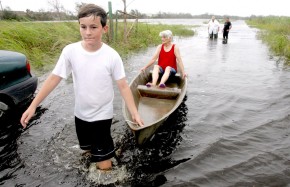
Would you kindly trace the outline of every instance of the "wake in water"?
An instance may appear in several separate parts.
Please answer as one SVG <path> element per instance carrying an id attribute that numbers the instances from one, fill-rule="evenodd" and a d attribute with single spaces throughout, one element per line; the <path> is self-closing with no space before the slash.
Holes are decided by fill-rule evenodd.
<path id="1" fill-rule="evenodd" d="M 85 177 L 87 180 L 96 185 L 122 184 L 125 183 L 128 179 L 130 175 L 127 170 L 125 165 L 123 165 L 119 164 L 115 158 L 112 158 L 112 162 L 113 166 L 111 170 L 106 171 L 104 170 L 100 170 L 96 168 L 96 163 L 90 161 L 90 155 L 83 155 L 81 150 L 80 150 L 78 145 L 76 145 L 71 147 L 70 146 L 70 150 L 75 153 L 73 154 L 76 155 L 82 155 L 79 159 L 78 162 L 73 163 L 73 167 L 78 169 Z"/>
<path id="2" fill-rule="evenodd" d="M 89 169 L 87 177 L 88 180 L 96 184 L 101 184 L 105 185 L 112 184 L 124 183 L 128 177 L 128 173 L 126 169 L 125 165 L 121 166 L 113 166 L 112 170 L 106 171 L 101 171 L 103 170 L 96 169 L 96 163 L 91 163 Z"/>

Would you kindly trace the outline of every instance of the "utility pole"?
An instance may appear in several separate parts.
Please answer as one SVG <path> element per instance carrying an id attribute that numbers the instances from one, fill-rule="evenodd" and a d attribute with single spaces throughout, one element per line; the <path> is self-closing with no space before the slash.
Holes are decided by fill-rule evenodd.
<path id="1" fill-rule="evenodd" d="M 124 15 L 123 13 L 124 17 L 124 42 L 127 43 L 127 15 L 126 8 L 127 4 L 126 6 L 126 0 L 123 0 L 124 6 Z"/>
<path id="2" fill-rule="evenodd" d="M 109 29 L 109 36 L 111 37 L 108 37 L 114 41 L 114 35 L 113 30 L 114 32 L 113 26 L 113 22 L 112 9 L 112 5 L 111 1 L 108 2 L 109 10 L 109 19 L 110 23 L 109 27 L 110 31 Z"/>

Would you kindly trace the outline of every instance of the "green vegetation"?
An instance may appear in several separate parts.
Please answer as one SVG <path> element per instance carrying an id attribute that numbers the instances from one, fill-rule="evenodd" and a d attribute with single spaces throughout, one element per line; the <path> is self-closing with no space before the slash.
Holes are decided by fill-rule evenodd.
<path id="1" fill-rule="evenodd" d="M 75 42 L 80 40 L 79 25 L 77 21 L 69 22 L 14 22 L 0 21 L 0 49 L 12 50 L 24 53 L 29 59 L 33 68 L 40 70 L 45 70 L 55 64 L 64 46 L 70 43 Z M 177 36 L 190 36 L 194 35 L 194 32 L 190 26 L 176 25 L 155 25 L 140 23 L 131 30 L 130 31 L 127 42 L 123 42 L 123 23 L 118 23 L 118 30 L 115 42 L 107 33 L 103 38 L 105 43 L 107 43 L 118 51 L 122 58 L 126 58 L 133 53 L 150 46 L 154 46 L 161 43 L 161 40 L 158 33 L 163 30 L 170 29 Z M 128 31 L 131 27 L 132 23 L 128 23 Z"/>
<path id="2" fill-rule="evenodd" d="M 117 34 L 116 41 L 110 43 L 110 47 L 111 46 L 118 51 L 123 58 L 128 56 L 132 54 L 133 53 L 145 48 L 152 46 L 156 46 L 156 45 L 161 43 L 161 39 L 159 36 L 159 32 L 165 30 L 171 30 L 175 36 L 186 37 L 195 35 L 194 34 L 194 32 L 190 26 L 178 25 L 169 25 L 159 24 L 155 25 L 151 24 L 137 23 L 139 24 L 133 28 L 135 29 L 131 31 L 128 36 L 128 40 L 127 42 L 123 42 L 124 29 L 124 25 L 119 23 L 118 24 L 118 30 Z M 133 23 L 128 23 L 128 28 L 130 28 L 132 24 Z M 105 40 L 109 41 L 108 40 L 108 35 L 106 35 Z"/>
<path id="3" fill-rule="evenodd" d="M 31 21 L 42 21 L 65 20 L 75 20 L 78 18 L 71 11 L 63 9 L 56 1 L 53 2 L 58 4 L 51 5 L 51 11 L 47 11 L 41 10 L 35 12 L 28 9 L 25 11 L 14 11 L 9 8 L 4 9 L 0 15 L 0 20 Z M 134 19 L 138 16 L 138 19 L 191 19 L 210 19 L 213 15 L 208 13 L 197 15 L 191 15 L 190 13 L 186 13 L 182 12 L 182 13 L 159 12 L 155 14 L 149 15 L 142 13 L 135 9 L 130 11 L 126 18 L 129 19 Z M 245 17 L 230 15 L 214 15 L 218 19 L 223 19 L 226 17 L 230 17 L 233 21 L 233 19 L 237 20 L 246 19 L 250 17 Z M 124 15 L 119 13 L 112 12 L 113 18 L 124 19 Z M 86 3 L 76 3 L 75 11 L 78 11 L 80 7 Z"/>
<path id="4" fill-rule="evenodd" d="M 290 18 L 288 17 L 276 17 L 270 16 L 268 17 L 254 17 L 247 20 L 247 24 L 254 27 L 261 29 L 259 33 L 259 37 L 265 42 L 269 45 L 274 54 L 284 58 L 287 65 L 290 65 Z"/>
<path id="5" fill-rule="evenodd" d="M 11 50 L 17 51 L 23 53 L 27 56 L 31 63 L 32 67 L 40 69 L 45 65 L 53 63 L 57 60 L 58 56 L 65 45 L 69 43 L 74 42 L 80 39 L 78 28 L 77 24 L 72 22 L 66 22 L 64 23 L 56 22 L 0 22 L 1 31 L 0 32 L 0 49 Z"/>

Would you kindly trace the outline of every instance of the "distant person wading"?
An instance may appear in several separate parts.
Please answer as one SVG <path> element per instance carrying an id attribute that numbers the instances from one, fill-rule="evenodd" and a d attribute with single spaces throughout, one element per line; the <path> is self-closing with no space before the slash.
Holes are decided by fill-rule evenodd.
<path id="1" fill-rule="evenodd" d="M 228 16 L 225 21 L 223 31 L 222 29 L 223 35 L 223 43 L 226 44 L 228 40 L 228 36 L 229 32 L 232 27 L 231 21 L 230 23 Z"/>
<path id="2" fill-rule="evenodd" d="M 219 38 L 218 37 L 218 33 L 220 28 L 219 23 L 215 18 L 215 16 L 212 16 L 212 18 L 209 22 L 208 24 L 208 28 L 209 38 L 212 39 L 214 38 L 215 39 Z"/>

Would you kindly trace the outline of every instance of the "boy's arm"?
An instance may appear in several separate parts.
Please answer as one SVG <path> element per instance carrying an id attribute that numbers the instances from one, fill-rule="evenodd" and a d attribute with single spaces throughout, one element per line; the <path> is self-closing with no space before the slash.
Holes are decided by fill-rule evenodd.
<path id="1" fill-rule="evenodd" d="M 126 105 L 132 116 L 133 121 L 137 123 L 141 126 L 145 125 L 144 124 L 143 121 L 140 116 L 137 110 L 133 97 L 131 90 L 129 87 L 125 78 L 121 78 L 123 79 L 117 80 L 117 85 L 122 96 L 126 104 Z"/>
<path id="2" fill-rule="evenodd" d="M 142 68 L 141 67 L 141 71 L 143 71 L 147 68 L 151 66 L 158 58 L 160 53 L 161 47 L 163 45 L 159 45 L 156 50 L 155 53 L 152 58 L 147 65 Z"/>
<path id="3" fill-rule="evenodd" d="M 28 108 L 22 115 L 20 122 L 24 128 L 26 127 L 29 121 L 34 114 L 37 107 L 49 94 L 59 83 L 62 79 L 62 78 L 56 75 L 52 74 L 46 79 L 46 80 L 43 85 L 39 92 L 34 99 Z"/>

